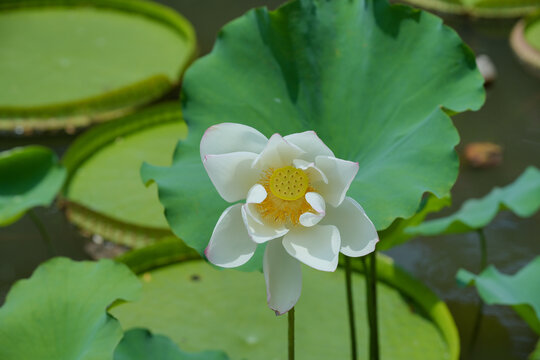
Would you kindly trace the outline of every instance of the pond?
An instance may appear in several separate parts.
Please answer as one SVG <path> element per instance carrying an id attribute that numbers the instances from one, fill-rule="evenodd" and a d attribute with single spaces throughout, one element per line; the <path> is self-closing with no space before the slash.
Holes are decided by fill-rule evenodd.
<path id="1" fill-rule="evenodd" d="M 498 167 L 480 170 L 462 166 L 458 180 L 453 190 L 453 205 L 441 214 L 453 213 L 467 198 L 484 196 L 495 186 L 503 186 L 513 181 L 529 165 L 540 166 L 540 80 L 526 73 L 512 53 L 508 40 L 513 21 L 482 21 L 454 17 L 446 19 L 446 23 L 455 29 L 476 54 L 488 54 L 499 72 L 496 81 L 487 91 L 487 101 L 479 112 L 469 112 L 453 117 L 462 139 L 458 150 L 462 150 L 465 144 L 478 141 L 488 141 L 503 146 L 503 161 Z M 482 319 L 478 341 L 473 353 L 468 356 L 468 342 L 478 310 L 478 299 L 474 289 L 460 289 L 455 285 L 454 275 L 461 266 L 476 273 L 479 269 L 479 246 L 475 232 L 470 234 L 417 239 L 387 252 L 403 267 L 425 283 L 447 302 L 456 321 L 462 340 L 463 357 L 472 359 L 507 360 L 525 359 L 532 350 L 537 337 L 511 309 L 506 307 L 488 306 Z M 488 241 L 488 262 L 496 265 L 502 272 L 514 273 L 540 253 L 540 213 L 526 220 L 507 213 L 503 213 L 485 230 Z M 13 225 L 0 230 L 0 305 L 13 281 L 29 276 L 36 267 L 47 258 L 47 250 L 42 243 L 39 234 L 27 216 Z M 267 5 L 273 9 L 283 1 L 239 0 L 226 3 L 220 0 L 203 1 L 187 0 L 181 2 L 161 0 L 160 2 L 175 8 L 193 23 L 196 28 L 201 55 L 210 51 L 217 31 L 226 23 L 254 6 Z M 76 259 L 89 259 L 84 248 L 90 241 L 66 220 L 62 212 L 55 207 L 37 210 L 52 236 L 56 253 Z M 61 156 L 75 138 L 65 135 L 55 135 L 48 137 L 24 138 L 0 138 L 0 151 L 32 143 L 51 147 Z"/>

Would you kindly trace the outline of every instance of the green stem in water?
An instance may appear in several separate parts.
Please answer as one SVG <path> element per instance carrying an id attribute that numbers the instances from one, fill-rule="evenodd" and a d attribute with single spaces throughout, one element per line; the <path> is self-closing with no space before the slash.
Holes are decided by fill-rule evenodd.
<path id="1" fill-rule="evenodd" d="M 471 357 L 477 341 L 483 316 L 484 303 L 480 298 L 479 300 L 478 311 L 474 323 L 470 341 L 469 350 L 469 357 Z M 480 272 L 484 271 L 487 266 L 487 243 L 486 239 L 485 234 L 482 228 L 477 230 L 480 248 Z"/>
<path id="2" fill-rule="evenodd" d="M 49 257 L 51 257 L 55 256 L 55 251 L 50 237 L 43 223 L 42 222 L 32 209 L 30 209 L 27 213 L 34 224 L 38 230 L 47 249 L 47 250 Z"/>
<path id="3" fill-rule="evenodd" d="M 295 311 L 294 306 L 288 313 L 288 360 L 294 360 L 295 356 L 294 341 L 295 343 Z"/>
<path id="4" fill-rule="evenodd" d="M 473 351 L 475 347 L 478 337 L 480 330 L 480 326 L 482 321 L 483 315 L 484 304 L 481 299 L 478 307 L 478 311 L 476 315 L 474 323 L 469 346 L 468 353 L 470 359 L 473 359 Z"/>
<path id="5" fill-rule="evenodd" d="M 485 270 L 487 266 L 487 243 L 485 235 L 483 229 L 479 229 L 478 228 L 477 233 L 479 237 L 480 249 L 481 254 L 480 263 L 481 271 Z"/>
<path id="6" fill-rule="evenodd" d="M 376 251 L 375 251 L 363 258 L 365 271 L 366 285 L 366 291 L 368 319 L 370 332 L 369 347 L 369 360 L 379 360 L 380 358 L 379 350 L 378 329 L 377 302 L 377 290 L 376 286 L 377 282 L 376 261 Z"/>
<path id="7" fill-rule="evenodd" d="M 352 274 L 350 260 L 349 256 L 345 256 L 345 270 L 346 290 L 348 309 L 349 322 L 350 330 L 351 354 L 351 359 L 356 360 L 357 358 L 356 328 L 355 325 L 354 309 L 352 289 Z"/>

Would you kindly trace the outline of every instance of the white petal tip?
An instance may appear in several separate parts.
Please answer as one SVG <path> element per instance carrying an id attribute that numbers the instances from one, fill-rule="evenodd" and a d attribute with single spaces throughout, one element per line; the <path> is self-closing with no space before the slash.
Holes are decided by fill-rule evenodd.
<path id="1" fill-rule="evenodd" d="M 263 202 L 267 197 L 267 192 L 263 185 L 259 184 L 255 184 L 255 185 L 251 187 L 248 193 L 246 198 L 246 202 L 249 203 L 259 204 Z"/>
<path id="2" fill-rule="evenodd" d="M 347 246 L 340 248 L 340 252 L 346 256 L 351 257 L 360 257 L 365 256 L 375 251 L 376 245 L 379 241 L 379 237 L 374 239 L 370 240 L 364 248 L 360 250 L 353 250 L 349 247 Z"/>
<path id="3" fill-rule="evenodd" d="M 276 308 L 271 306 L 270 303 L 270 299 L 268 299 L 268 305 L 271 310 L 273 310 L 276 316 L 280 316 L 285 314 L 289 312 L 296 304 L 296 302 L 292 305 L 291 306 L 284 309 L 276 309 Z"/>

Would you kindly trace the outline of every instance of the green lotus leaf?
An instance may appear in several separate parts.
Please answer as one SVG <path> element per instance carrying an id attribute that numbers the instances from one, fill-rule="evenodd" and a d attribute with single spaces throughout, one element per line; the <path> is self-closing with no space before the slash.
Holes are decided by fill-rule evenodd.
<path id="1" fill-rule="evenodd" d="M 88 232 L 96 233 L 111 241 L 133 247 L 145 246 L 163 237 L 172 235 L 163 213 L 163 208 L 158 199 L 156 185 L 146 189 L 140 178 L 139 169 L 144 160 L 163 165 L 170 165 L 174 148 L 179 139 L 185 138 L 188 129 L 183 121 L 180 104 L 174 102 L 154 106 L 117 120 L 93 128 L 79 137 L 70 147 L 62 160 L 68 170 L 68 180 L 62 194 L 67 201 L 67 215 L 70 220 Z"/>
<path id="2" fill-rule="evenodd" d="M 3 55 L 0 59 L 0 76 L 4 88 L 0 95 L 0 130 L 30 131 L 34 129 L 45 130 L 66 129 L 70 131 L 77 127 L 117 118 L 162 97 L 178 85 L 184 70 L 195 57 L 196 49 L 195 33 L 190 23 L 175 11 L 150 1 L 130 0 L 2 0 L 0 6 L 0 45 Z"/>
<path id="3" fill-rule="evenodd" d="M 491 305 L 508 305 L 513 306 L 514 310 L 522 317 L 537 334 L 540 334 L 540 287 L 538 287 L 538 280 L 540 277 L 540 256 L 537 257 L 513 276 L 506 275 L 499 272 L 494 266 L 490 266 L 484 270 L 481 274 L 476 275 L 463 269 L 459 270 L 456 276 L 458 283 L 462 286 L 475 285 L 480 296 L 485 303 Z"/>
<path id="4" fill-rule="evenodd" d="M 107 313 L 106 309 L 117 299 L 135 300 L 140 292 L 141 284 L 133 273 L 124 265 L 108 260 L 102 260 L 98 262 L 76 262 L 66 258 L 54 258 L 39 266 L 30 279 L 19 281 L 12 287 L 3 306 L 0 310 L 0 359 L 5 360 L 112 360 L 115 348 L 121 339 L 123 333 L 119 322 Z"/>
<path id="5" fill-rule="evenodd" d="M 493 220 L 499 211 L 505 210 L 509 210 L 521 217 L 528 217 L 534 214 L 540 207 L 540 171 L 534 167 L 528 167 L 521 176 L 512 183 L 502 188 L 494 188 L 489 194 L 482 198 L 478 199 L 473 199 L 466 201 L 458 211 L 450 216 L 424 222 L 418 226 L 405 229 L 410 235 L 437 235 L 467 232 L 483 228 Z"/>
<path id="6" fill-rule="evenodd" d="M 167 337 L 162 335 L 155 335 L 145 329 L 133 329 L 126 332 L 122 340 L 116 349 L 114 355 L 114 360 L 153 360 L 157 359 L 162 360 L 228 360 L 228 357 L 223 352 L 211 351 L 206 351 L 198 353 L 186 353 L 179 349 L 178 346 Z"/>
<path id="7" fill-rule="evenodd" d="M 124 328 L 143 327 L 169 337 L 186 351 L 196 352 L 208 348 L 209 340 L 212 347 L 224 350 L 233 359 L 286 359 L 286 342 L 287 322 L 286 316 L 276 317 L 273 311 L 268 308 L 263 274 L 256 273 L 221 271 L 194 256 L 178 263 L 162 266 L 141 274 L 143 285 L 143 295 L 140 301 L 117 305 L 110 312 L 118 318 Z M 431 360 L 436 359 L 457 360 L 459 356 L 459 338 L 452 317 L 445 304 L 428 288 L 393 264 L 392 259 L 380 255 L 377 262 L 379 276 L 378 293 L 382 355 L 384 360 Z M 295 308 L 297 321 L 296 340 L 298 360 L 350 359 L 350 345 L 346 330 L 348 326 L 343 269 L 328 273 L 303 267 L 302 294 Z M 368 359 L 368 329 L 365 308 L 365 286 L 361 262 L 353 261 L 353 272 L 354 298 L 357 317 L 357 339 L 359 347 L 359 359 Z M 134 252 L 144 252 L 143 248 Z"/>
<path id="8" fill-rule="evenodd" d="M 391 226 L 379 233 L 380 242 L 376 245 L 378 250 L 386 250 L 398 245 L 405 243 L 413 238 L 415 236 L 405 231 L 409 228 L 420 224 L 428 214 L 440 211 L 441 209 L 450 205 L 452 200 L 449 196 L 439 199 L 432 195 L 431 195 L 423 200 L 417 213 L 410 218 L 406 219 L 398 219 L 393 222 Z"/>
<path id="9" fill-rule="evenodd" d="M 39 146 L 28 146 L 5 151 L 0 153 L 0 226 L 6 226 L 16 221 L 28 210 L 37 206 L 49 206 L 62 186 L 66 175 L 65 169 L 59 164 L 56 156 L 52 150 Z"/>
<path id="10" fill-rule="evenodd" d="M 255 9 L 224 27 L 211 54 L 197 61 L 186 73 L 183 85 L 184 115 L 190 129 L 187 140 L 179 143 L 171 168 L 142 165 L 142 175 L 145 182 L 154 181 L 158 183 L 160 200 L 164 206 L 167 219 L 174 233 L 200 252 L 205 248 L 215 224 L 226 205 L 214 189 L 200 161 L 199 145 L 203 132 L 211 125 L 224 122 L 242 123 L 256 128 L 268 136 L 278 132 L 284 135 L 313 129 L 338 157 L 359 162 L 360 170 L 348 193 L 362 205 L 379 230 L 386 228 L 397 218 L 409 218 L 417 211 L 423 194 L 429 192 L 441 198 L 447 195 L 457 176 L 458 162 L 454 147 L 460 141 L 457 132 L 443 108 L 459 112 L 480 107 L 484 100 L 483 79 L 477 70 L 473 55 L 453 30 L 443 25 L 441 19 L 430 14 L 400 5 L 389 6 L 386 1 L 360 0 L 312 1 L 296 0 L 274 11 Z"/>

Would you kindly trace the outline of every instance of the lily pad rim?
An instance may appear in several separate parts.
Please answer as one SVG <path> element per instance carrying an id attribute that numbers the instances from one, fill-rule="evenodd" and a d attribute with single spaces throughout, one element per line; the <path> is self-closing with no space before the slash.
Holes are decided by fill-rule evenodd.
<path id="1" fill-rule="evenodd" d="M 525 37 L 525 33 L 528 27 L 534 22 L 540 22 L 540 11 L 538 11 L 517 22 L 513 28 L 510 35 L 510 45 L 516 56 L 523 62 L 540 72 L 540 50 L 537 49 L 530 44 Z"/>
<path id="2" fill-rule="evenodd" d="M 121 115 L 161 97 L 174 88 L 179 86 L 184 70 L 196 59 L 198 50 L 195 31 L 192 24 L 181 14 L 166 6 L 149 1 L 139 0 L 30 0 L 23 1 L 13 0 L 6 0 L 0 6 L 0 11 L 22 11 L 32 8 L 57 7 L 71 7 L 90 6 L 94 8 L 105 8 L 127 13 L 141 15 L 173 30 L 185 39 L 186 48 L 189 55 L 186 62 L 180 66 L 177 79 L 170 80 L 166 75 L 156 74 L 143 80 L 93 96 L 65 102 L 36 106 L 22 107 L 0 106 L 0 130 L 13 130 L 18 127 L 30 127 L 24 122 L 31 119 L 34 124 L 32 128 L 43 130 L 54 130 L 64 127 L 82 127 L 94 122 L 104 121 Z M 66 121 L 65 125 L 55 123 L 62 120 Z"/>
<path id="3" fill-rule="evenodd" d="M 133 113 L 130 113 L 112 122 L 104 123 L 90 129 L 79 136 L 72 142 L 67 150 L 63 155 L 60 162 L 65 166 L 68 172 L 68 178 L 65 184 L 63 194 L 67 190 L 71 177 L 82 164 L 105 146 L 112 143 L 120 136 L 127 136 L 142 131 L 147 128 L 177 121 L 183 121 L 181 107 L 179 103 L 175 101 L 168 101 L 162 103 L 150 106 Z M 76 156 L 81 152 L 83 156 Z"/>
<path id="4" fill-rule="evenodd" d="M 448 14 L 462 16 L 467 16 L 483 18 L 496 18 L 500 19 L 509 18 L 518 18 L 526 15 L 538 8 L 537 6 L 530 5 L 510 7 L 489 7 L 485 6 L 479 7 L 472 7 L 460 4 L 451 3 L 439 0 L 403 0 L 407 3 L 413 6 L 417 6 L 430 11 L 434 11 L 443 14 Z"/>
<path id="5" fill-rule="evenodd" d="M 106 239 L 122 245 L 133 247 L 134 245 L 120 239 L 126 234 L 142 234 L 141 230 L 145 230 L 146 234 L 154 234 L 149 237 L 154 240 L 170 234 L 170 229 L 143 227 L 113 218 L 89 208 L 83 204 L 70 201 L 68 193 L 72 178 L 80 166 L 106 146 L 112 143 L 120 136 L 129 136 L 149 128 L 179 121 L 183 122 L 181 115 L 181 108 L 179 102 L 171 101 L 146 108 L 138 112 L 127 115 L 117 120 L 99 125 L 90 129 L 76 139 L 64 154 L 60 163 L 67 169 L 67 176 L 60 196 L 60 202 L 64 205 L 65 213 L 68 219 L 84 231 L 102 236 Z M 91 214 L 91 221 L 96 226 L 87 226 L 83 222 L 73 220 L 79 215 L 84 215 L 84 213 Z"/>
<path id="6" fill-rule="evenodd" d="M 172 232 L 166 229 L 140 226 L 118 220 L 92 210 L 82 205 L 69 201 L 64 198 L 60 197 L 60 202 L 62 205 L 66 218 L 81 231 L 94 235 L 98 235 L 108 241 L 118 245 L 136 249 L 147 247 L 161 239 L 172 236 Z M 81 221 L 80 218 L 85 218 L 85 221 Z"/>

